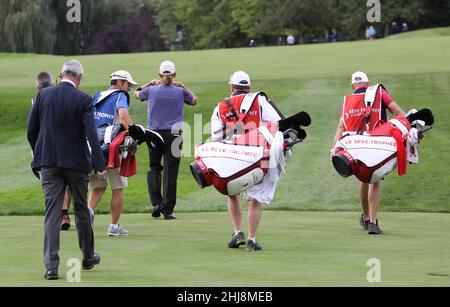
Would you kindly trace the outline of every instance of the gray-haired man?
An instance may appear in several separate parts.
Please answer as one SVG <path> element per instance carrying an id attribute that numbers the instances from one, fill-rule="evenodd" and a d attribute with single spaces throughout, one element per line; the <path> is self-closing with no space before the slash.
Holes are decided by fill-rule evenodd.
<path id="1" fill-rule="evenodd" d="M 61 74 L 62 82 L 57 86 L 46 89 L 38 93 L 28 123 L 28 140 L 32 148 L 34 156 L 32 168 L 41 172 L 43 190 L 45 197 L 45 221 L 44 262 L 46 269 L 45 279 L 50 280 L 58 279 L 61 213 L 65 190 L 68 186 L 73 194 L 79 245 L 83 253 L 82 269 L 89 270 L 100 263 L 100 256 L 94 252 L 94 237 L 87 205 L 88 174 L 94 169 L 100 176 L 104 176 L 105 164 L 94 124 L 94 117 L 91 97 L 78 90 L 84 73 L 82 65 L 77 61 L 73 60 L 64 64 Z"/>
<path id="2" fill-rule="evenodd" d="M 69 212 L 70 204 L 72 200 L 72 196 L 69 190 L 70 189 L 66 189 L 62 211 L 62 215 L 61 230 L 69 230 L 71 221 L 70 219 Z M 36 86 L 37 92 L 39 92 L 46 88 L 53 86 L 54 82 L 53 78 L 50 73 L 44 71 L 39 73 L 36 77 Z M 34 105 L 34 99 L 32 99 L 32 105 Z"/>

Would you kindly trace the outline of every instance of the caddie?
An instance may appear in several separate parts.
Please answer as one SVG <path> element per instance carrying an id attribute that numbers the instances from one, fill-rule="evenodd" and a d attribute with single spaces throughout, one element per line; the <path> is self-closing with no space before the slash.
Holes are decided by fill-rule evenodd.
<path id="1" fill-rule="evenodd" d="M 388 121 L 388 110 L 395 116 L 405 116 L 405 113 L 389 94 L 382 84 L 371 86 L 368 77 L 364 72 L 358 71 L 352 75 L 351 85 L 354 92 L 344 97 L 344 101 L 342 107 L 341 116 L 337 130 L 334 139 L 330 157 L 332 159 L 337 141 L 341 137 L 345 134 L 358 134 L 369 133 L 374 129 Z M 361 182 L 359 192 L 360 201 L 363 213 L 360 218 L 360 224 L 363 229 L 368 231 L 372 236 L 384 233 L 379 226 L 378 219 L 378 210 L 380 205 L 381 195 L 381 182 L 370 184 Z"/>
<path id="2" fill-rule="evenodd" d="M 247 126 L 253 126 L 253 128 L 258 128 L 262 122 L 279 122 L 283 116 L 264 93 L 251 93 L 251 80 L 249 75 L 242 71 L 237 71 L 231 76 L 229 84 L 232 96 L 219 103 L 212 115 L 212 140 L 220 142 L 227 137 L 227 127 L 232 126 L 241 120 Z M 234 228 L 234 230 L 231 241 L 227 244 L 229 248 L 238 248 L 242 245 L 246 245 L 247 251 L 258 251 L 262 249 L 261 245 L 257 242 L 256 237 L 257 231 L 260 223 L 262 210 L 262 203 L 270 203 L 275 195 L 276 183 L 267 185 L 264 181 L 262 183 L 245 192 L 245 197 L 248 201 L 248 239 L 246 242 L 244 233 L 242 230 L 242 209 L 240 195 L 234 196 L 228 196 L 228 209 Z M 247 102 L 251 102 L 245 111 L 242 109 Z"/>
<path id="3" fill-rule="evenodd" d="M 132 119 L 129 114 L 129 110 L 130 98 L 128 92 L 137 84 L 133 79 L 130 73 L 123 70 L 114 72 L 111 76 L 111 87 L 106 91 L 97 93 L 93 100 L 95 123 L 97 129 L 102 127 L 109 126 L 120 123 L 126 131 L 132 123 Z M 108 181 L 105 179 L 99 179 L 93 176 L 90 177 L 90 183 L 91 193 L 89 199 L 89 207 L 92 221 L 93 221 L 94 213 L 96 207 L 101 200 L 105 192 L 109 182 L 112 190 L 111 209 L 111 222 L 107 234 L 112 237 L 128 236 L 129 232 L 119 224 L 120 217 L 124 201 L 123 190 L 128 187 L 128 183 L 127 178 L 121 176 L 119 167 L 116 169 L 107 169 Z"/>

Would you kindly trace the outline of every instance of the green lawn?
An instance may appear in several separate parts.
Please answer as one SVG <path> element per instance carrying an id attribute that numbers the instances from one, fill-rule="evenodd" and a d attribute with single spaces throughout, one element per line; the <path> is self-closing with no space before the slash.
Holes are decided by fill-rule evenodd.
<path id="1" fill-rule="evenodd" d="M 436 28 L 420 30 L 404 33 L 402 33 L 390 36 L 386 39 L 407 39 L 422 38 L 426 38 L 444 36 L 450 36 L 450 27 L 443 27 L 441 28 Z"/>
<path id="2" fill-rule="evenodd" d="M 106 87 L 109 72 L 119 68 L 125 68 L 131 71 L 137 80 L 143 82 L 154 77 L 153 73 L 161 60 L 171 58 L 178 66 L 180 80 L 188 84 L 200 97 L 200 105 L 196 108 L 186 108 L 186 121 L 193 128 L 195 114 L 202 116 L 204 126 L 208 123 L 213 109 L 228 93 L 227 78 L 236 68 L 246 69 L 254 78 L 254 87 L 268 93 L 284 113 L 289 114 L 303 110 L 309 111 L 313 119 L 313 125 L 307 129 L 310 138 L 296 148 L 295 155 L 288 163 L 287 174 L 282 181 L 273 207 L 277 209 L 302 210 L 357 210 L 356 179 L 341 179 L 328 162 L 328 153 L 335 130 L 343 95 L 349 92 L 350 74 L 358 69 L 366 70 L 373 82 L 383 82 L 403 109 L 430 107 L 436 115 L 436 124 L 421 145 L 421 165 L 409 167 L 408 177 L 400 178 L 393 173 L 384 183 L 382 210 L 405 211 L 450 212 L 450 175 L 448 171 L 450 156 L 444 149 L 450 147 L 450 128 L 446 125 L 450 120 L 450 88 L 450 36 L 396 40 L 386 40 L 306 46 L 183 52 L 78 57 L 84 63 L 87 76 L 83 89 L 91 94 Z M 33 85 L 34 75 L 41 70 L 56 71 L 67 58 L 31 55 L 10 55 L 0 59 L 0 64 L 5 72 L 0 78 L 0 105 L 4 111 L 0 115 L 2 126 L 0 133 L 0 162 L 2 166 L 0 180 L 0 215 L 23 214 L 30 215 L 43 213 L 40 185 L 31 174 L 29 167 L 31 157 L 25 134 L 25 124 L 31 98 L 34 94 Z M 182 163 L 179 185 L 179 211 L 213 211 L 225 209 L 223 200 L 212 188 L 201 192 L 195 184 L 188 167 L 194 158 L 184 157 Z M 130 187 L 126 192 L 125 212 L 137 213 L 148 211 L 149 204 L 146 188 L 146 174 L 148 167 L 147 149 L 141 146 L 138 158 L 138 175 L 130 180 Z M 146 105 L 133 100 L 131 112 L 136 122 L 146 125 Z M 108 212 L 108 194 L 101 208 L 101 212 Z M 185 141 L 185 148 L 193 150 L 194 142 Z M 196 136 L 197 142 L 209 134 Z"/>
<path id="3" fill-rule="evenodd" d="M 264 246 L 263 253 L 249 254 L 241 250 L 227 250 L 226 245 L 231 233 L 229 218 L 226 213 L 226 199 L 211 188 L 202 191 L 196 186 L 188 167 L 194 158 L 188 156 L 183 158 L 180 173 L 177 212 L 179 220 L 170 223 L 150 219 L 146 182 L 148 163 L 146 148 L 140 147 L 138 155 L 138 175 L 130 179 L 130 188 L 126 190 L 124 214 L 121 221 L 131 232 L 130 238 L 110 239 L 105 236 L 108 219 L 110 193 L 105 196 L 96 218 L 96 246 L 103 256 L 103 263 L 96 271 L 82 274 L 82 286 L 332 286 L 340 285 L 367 286 L 367 261 L 372 258 L 380 259 L 382 266 L 382 286 L 449 286 L 450 210 L 450 139 L 450 106 L 450 39 L 444 28 L 396 39 L 288 47 L 251 48 L 185 52 L 86 56 L 77 58 L 85 65 L 86 77 L 82 89 L 90 94 L 107 88 L 109 73 L 118 69 L 128 69 L 140 83 L 153 79 L 161 61 L 171 59 L 177 64 L 179 80 L 184 82 L 198 94 L 201 103 L 197 108 L 186 108 L 186 122 L 194 128 L 194 117 L 202 116 L 202 126 L 208 123 L 213 109 L 221 99 L 229 95 L 227 81 L 233 71 L 243 69 L 252 75 L 255 90 L 264 90 L 286 115 L 305 110 L 311 114 L 314 124 L 307 129 L 309 136 L 304 143 L 296 147 L 294 156 L 288 161 L 287 172 L 280 183 L 275 200 L 265 211 L 258 238 Z M 400 178 L 394 173 L 384 181 L 380 218 L 386 234 L 380 237 L 370 237 L 358 228 L 359 209 L 356 178 L 342 179 L 333 169 L 327 157 L 337 124 L 342 97 L 350 91 L 350 75 L 357 70 L 365 70 L 372 81 L 384 83 L 394 98 L 404 109 L 429 107 L 434 111 L 436 119 L 435 127 L 422 142 L 420 165 L 408 167 L 408 176 Z M 33 55 L 0 54 L 0 108 L 0 165 L 0 258 L 0 286 L 29 286 L 50 285 L 42 280 L 43 198 L 40 185 L 30 171 L 31 156 L 24 126 L 34 93 L 34 77 L 40 70 L 48 70 L 55 75 L 67 57 Z M 79 257 L 75 230 L 62 235 L 61 276 L 68 270 L 64 265 L 69 258 Z M 130 111 L 135 121 L 146 126 L 146 105 L 133 100 Z M 194 136 L 185 131 L 185 147 L 191 154 L 195 143 L 208 137 L 208 132 Z M 53 285 L 70 286 L 66 281 L 60 280 Z"/>
<path id="4" fill-rule="evenodd" d="M 226 213 L 189 213 L 179 214 L 179 220 L 171 222 L 151 219 L 150 215 L 125 215 L 122 220 L 132 234 L 126 238 L 106 238 L 107 216 L 96 217 L 96 248 L 103 256 L 101 265 L 91 272 L 82 272 L 80 286 L 167 286 L 172 287 L 257 286 L 272 287 L 287 286 L 450 286 L 450 244 L 450 216 L 446 214 L 398 213 L 383 213 L 380 218 L 386 235 L 372 238 L 358 227 L 358 212 L 344 213 L 269 211 L 264 213 L 262 225 L 258 238 L 263 246 L 263 251 L 256 253 L 247 253 L 244 249 L 230 250 L 226 246 L 231 234 Z M 70 258 L 80 258 L 75 230 L 62 234 L 60 274 L 63 280 L 49 282 L 43 281 L 42 246 L 42 217 L 0 217 L 1 238 L 0 286 L 74 286 L 65 280 L 69 268 L 65 265 Z M 367 282 L 368 260 L 374 258 L 381 261 L 381 283 L 371 284 Z"/>
<path id="5" fill-rule="evenodd" d="M 448 171 L 450 156 L 445 149 L 450 146 L 450 128 L 446 125 L 450 120 L 450 88 L 450 36 L 418 35 L 412 38 L 399 40 L 384 40 L 288 47 L 249 48 L 186 52 L 85 56 L 79 58 L 85 66 L 86 76 L 82 89 L 91 94 L 107 87 L 109 74 L 116 69 L 123 68 L 129 70 L 138 81 L 143 82 L 154 78 L 160 61 L 171 58 L 177 64 L 179 79 L 189 85 L 200 96 L 200 106 L 186 109 L 186 122 L 194 128 L 194 116 L 202 116 L 202 126 L 208 123 L 213 109 L 228 93 L 227 77 L 235 70 L 244 69 L 253 76 L 255 90 L 260 89 L 268 93 L 286 115 L 303 110 L 310 112 L 314 124 L 307 129 L 309 136 L 306 142 L 296 147 L 295 155 L 288 163 L 287 174 L 281 181 L 273 208 L 293 210 L 357 210 L 356 180 L 339 178 L 328 160 L 328 153 L 335 130 L 343 95 L 349 92 L 350 75 L 357 69 L 365 70 L 373 82 L 383 82 L 396 100 L 404 109 L 430 107 L 436 115 L 436 126 L 427 136 L 421 145 L 421 165 L 409 167 L 408 176 L 400 178 L 393 173 L 384 183 L 382 210 L 399 211 L 450 212 L 450 175 Z M 55 74 L 67 57 L 14 54 L 0 54 L 0 63 L 3 72 L 0 78 L 0 105 L 3 111 L 0 115 L 2 126 L 0 133 L 0 215 L 43 214 L 41 187 L 29 170 L 31 155 L 25 132 L 26 117 L 30 108 L 30 99 L 34 94 L 34 77 L 38 71 L 47 70 Z M 188 156 L 183 158 L 179 183 L 178 211 L 209 211 L 226 210 L 224 200 L 213 189 L 199 190 L 192 178 L 188 167 L 194 158 Z M 125 212 L 140 213 L 149 211 L 149 204 L 146 188 L 146 174 L 148 167 L 147 149 L 141 146 L 138 155 L 138 175 L 130 179 L 130 187 L 126 192 Z M 136 122 L 146 125 L 146 105 L 133 100 L 130 112 Z M 210 136 L 207 129 L 203 135 L 186 135 L 185 149 L 192 154 L 195 143 Z M 100 208 L 100 212 L 108 213 L 109 193 Z M 447 29 L 435 29 L 426 31 L 441 32 Z"/>

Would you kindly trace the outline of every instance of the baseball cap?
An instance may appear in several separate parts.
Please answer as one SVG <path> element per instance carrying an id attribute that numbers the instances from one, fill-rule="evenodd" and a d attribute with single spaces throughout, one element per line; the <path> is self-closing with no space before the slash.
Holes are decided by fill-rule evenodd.
<path id="1" fill-rule="evenodd" d="M 251 81 L 250 76 L 246 73 L 242 71 L 236 71 L 230 78 L 230 82 L 228 83 L 232 85 L 243 86 L 251 86 Z"/>
<path id="2" fill-rule="evenodd" d="M 121 70 L 114 72 L 111 76 L 111 80 L 123 80 L 127 81 L 131 84 L 133 85 L 137 85 L 138 83 L 134 81 L 130 73 L 126 71 L 122 70 Z"/>
<path id="3" fill-rule="evenodd" d="M 352 75 L 352 84 L 364 82 L 368 82 L 367 83 L 369 82 L 368 76 L 363 72 L 360 71 L 356 72 Z"/>
<path id="4" fill-rule="evenodd" d="M 166 74 L 174 74 L 176 73 L 176 69 L 174 63 L 170 61 L 165 61 L 161 64 L 160 69 L 160 73 L 161 75 Z"/>

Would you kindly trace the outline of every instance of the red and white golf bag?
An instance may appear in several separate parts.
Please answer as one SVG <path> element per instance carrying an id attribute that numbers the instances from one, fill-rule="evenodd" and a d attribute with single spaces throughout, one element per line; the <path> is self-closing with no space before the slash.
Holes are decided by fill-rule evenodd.
<path id="1" fill-rule="evenodd" d="M 302 112 L 296 115 L 298 120 L 291 121 L 294 117 L 284 120 L 279 123 L 264 123 L 259 128 L 248 131 L 241 136 L 230 141 L 218 142 L 208 142 L 201 145 L 197 146 L 195 153 L 196 160 L 191 165 L 191 171 L 196 181 L 201 188 L 205 188 L 213 185 L 222 195 L 234 196 L 246 191 L 251 188 L 261 183 L 268 172 L 270 168 L 275 168 L 280 160 L 280 155 L 283 155 L 295 145 L 303 141 L 306 137 L 306 132 L 298 126 L 309 126 L 311 123 L 311 119 L 307 113 Z"/>
<path id="2" fill-rule="evenodd" d="M 332 160 L 334 167 L 339 174 L 344 177 L 348 177 L 355 175 L 361 182 L 368 183 L 375 183 L 383 179 L 397 167 L 399 176 L 405 175 L 408 162 L 409 164 L 418 164 L 418 148 L 419 140 L 423 137 L 423 133 L 431 128 L 423 129 L 427 126 L 431 126 L 434 122 L 434 118 L 430 110 L 425 109 L 418 112 L 415 110 L 411 111 L 407 117 L 396 117 L 390 121 L 376 128 L 368 134 L 348 134 L 339 139 L 335 147 L 335 154 Z"/>

